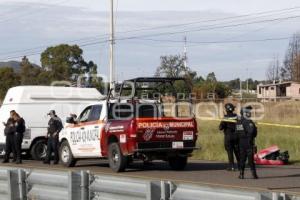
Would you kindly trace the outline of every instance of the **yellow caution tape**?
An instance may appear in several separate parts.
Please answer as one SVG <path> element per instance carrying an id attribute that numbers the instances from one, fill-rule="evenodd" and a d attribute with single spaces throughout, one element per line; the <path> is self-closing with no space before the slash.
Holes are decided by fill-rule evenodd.
<path id="1" fill-rule="evenodd" d="M 271 123 L 257 122 L 258 125 L 269 126 L 282 127 L 289 128 L 293 128 L 300 129 L 300 126 L 298 125 L 291 125 L 277 124 Z M 201 117 L 200 120 L 209 121 L 217 121 L 222 122 L 220 121 L 229 122 L 234 122 L 235 124 L 236 120 L 228 119 L 217 119 L 206 117 Z"/>

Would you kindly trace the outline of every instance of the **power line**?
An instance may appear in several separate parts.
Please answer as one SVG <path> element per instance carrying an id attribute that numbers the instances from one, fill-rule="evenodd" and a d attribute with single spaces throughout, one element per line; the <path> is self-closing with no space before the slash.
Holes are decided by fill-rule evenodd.
<path id="1" fill-rule="evenodd" d="M 258 42 L 276 41 L 283 40 L 288 40 L 292 37 L 281 37 L 279 38 L 268 38 L 262 39 L 244 40 L 234 40 L 226 41 L 228 40 L 212 41 L 188 41 L 188 43 L 193 44 L 223 44 L 230 43 L 228 44 L 235 43 L 241 43 Z M 171 40 L 153 39 L 137 39 L 140 40 L 144 40 L 157 42 L 161 42 L 178 43 L 182 43 L 182 41 L 176 40 Z"/>
<path id="2" fill-rule="evenodd" d="M 33 11 L 22 13 L 21 15 L 15 16 L 15 17 L 2 20 L 0 20 L 0 23 L 5 23 L 9 21 L 13 21 L 13 20 L 26 17 L 32 15 L 43 12 L 51 7 L 45 7 L 43 8 L 38 8 L 40 9 L 34 12 Z M 63 0 L 58 2 L 57 2 L 53 4 L 50 5 L 53 6 L 60 5 L 69 1 L 71 0 Z"/>
<path id="3" fill-rule="evenodd" d="M 138 32 L 147 30 L 151 30 L 162 29 L 178 27 L 191 25 L 203 23 L 221 21 L 225 21 L 231 19 L 235 19 L 244 17 L 248 17 L 256 15 L 268 14 L 269 13 L 280 12 L 285 11 L 285 12 L 293 10 L 297 10 L 300 9 L 300 5 L 299 7 L 285 8 L 287 9 L 274 10 L 262 12 L 253 13 L 241 15 L 235 16 L 230 17 L 213 19 L 196 21 L 192 22 L 186 23 L 177 24 L 152 27 L 147 28 L 135 29 L 126 31 L 116 32 L 119 33 L 123 33 Z M 272 16 L 275 14 L 271 14 L 273 15 L 262 16 L 259 18 L 263 17 Z"/>
<path id="4" fill-rule="evenodd" d="M 137 39 L 147 37 L 152 37 L 164 35 L 170 35 L 182 33 L 194 32 L 217 29 L 234 27 L 247 25 L 252 24 L 263 23 L 276 21 L 292 19 L 300 17 L 300 16 L 291 16 L 289 17 L 272 19 L 268 19 L 264 20 L 242 23 L 219 26 L 214 25 L 206 26 L 208 28 L 203 27 L 199 29 L 193 30 L 189 30 L 170 32 L 158 33 L 154 34 L 135 36 L 118 38 L 115 40 L 126 40 Z M 40 46 L 34 48 L 22 50 L 14 51 L 2 54 L 3 55 L 9 55 L 23 52 L 25 54 L 30 53 L 31 55 L 34 50 L 42 49 L 40 48 L 45 48 L 45 46 Z M 74 42 L 83 41 L 87 42 L 90 41 L 91 44 L 95 44 L 105 42 L 107 42 L 107 40 L 94 42 L 94 40 L 99 40 L 97 39 L 92 37 L 88 38 L 84 38 L 76 40 L 70 41 L 68 42 Z M 21 56 L 9 56 L 6 58 L 16 58 L 21 57 Z M 299 7 L 294 7 L 296 8 L 289 8 L 291 9 L 295 9 Z M 132 30 L 132 32 L 135 31 L 139 31 L 137 30 Z M 289 10 L 287 9 L 281 9 L 284 10 Z M 265 12 L 263 13 L 267 13 L 269 12 Z M 268 11 L 271 12 L 273 11 Z M 130 31 L 125 31 L 128 32 Z M 103 34 L 106 35 L 108 34 Z M 86 44 L 81 44 L 84 45 Z"/>
<path id="5" fill-rule="evenodd" d="M 196 44 L 200 45 L 207 44 L 226 44 L 243 43 L 260 42 L 277 41 L 288 40 L 291 38 L 289 37 L 283 37 L 279 38 L 270 38 L 260 39 L 248 40 L 222 41 L 188 41 L 188 43 L 192 44 Z M 182 41 L 172 40 L 165 40 L 147 39 L 138 39 L 137 37 L 137 40 L 141 40 L 145 41 L 146 40 L 148 41 L 161 42 L 180 43 L 182 43 Z M 80 47 L 84 47 L 91 46 L 99 44 L 101 44 L 109 42 L 109 40 L 105 40 L 107 41 L 100 41 L 92 42 L 80 45 Z M 19 58 L 23 56 L 17 55 L 19 56 L 13 56 L 2 59 L 0 60 L 6 60 Z M 37 55 L 41 53 L 40 51 L 36 52 L 31 52 L 25 55 L 28 56 Z M 192 45 L 194 46 L 196 45 Z"/>
<path id="6" fill-rule="evenodd" d="M 219 29 L 236 27 L 241 26 L 256 24 L 269 22 L 278 21 L 282 20 L 295 19 L 300 17 L 300 15 L 296 15 L 298 16 L 293 16 L 289 17 L 272 19 L 256 21 L 251 22 L 234 24 L 221 26 L 217 26 L 213 27 L 196 29 L 180 31 L 168 32 L 152 34 L 136 36 L 126 37 L 120 38 L 115 40 L 126 40 L 142 38 L 153 37 L 161 36 L 166 35 L 171 35 L 180 34 L 184 33 L 184 34 L 192 32 L 197 32 L 210 30 L 214 30 Z"/>

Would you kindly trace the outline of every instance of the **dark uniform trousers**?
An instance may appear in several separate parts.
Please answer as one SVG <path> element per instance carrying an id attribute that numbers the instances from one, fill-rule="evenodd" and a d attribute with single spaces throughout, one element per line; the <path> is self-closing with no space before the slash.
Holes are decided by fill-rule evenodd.
<path id="1" fill-rule="evenodd" d="M 16 155 L 16 159 L 17 161 L 21 161 L 22 159 L 21 160 L 22 152 L 22 147 L 23 137 L 23 133 L 16 133 L 14 138 L 15 142 L 14 143 Z"/>
<path id="2" fill-rule="evenodd" d="M 16 148 L 15 141 L 15 135 L 12 133 L 11 133 L 6 136 L 5 152 L 4 160 L 8 161 L 10 157 L 10 154 L 13 153 L 13 159 L 15 162 L 17 158 L 16 157 L 16 150 L 15 146 Z"/>
<path id="3" fill-rule="evenodd" d="M 256 171 L 256 169 L 254 161 L 254 150 L 252 145 L 247 144 L 248 140 L 246 141 L 240 141 L 240 157 L 241 161 L 240 164 L 241 170 L 244 171 L 246 163 L 247 159 L 248 160 L 248 164 L 251 170 L 252 171 Z"/>
<path id="4" fill-rule="evenodd" d="M 236 129 L 239 136 L 240 159 L 240 178 L 244 179 L 244 173 L 246 162 L 248 159 L 248 164 L 252 172 L 252 174 L 254 178 L 258 178 L 256 173 L 256 169 L 254 161 L 254 140 L 257 135 L 257 129 L 254 123 L 250 120 L 248 120 L 244 118 L 241 118 L 243 119 L 237 121 Z"/>
<path id="5" fill-rule="evenodd" d="M 234 155 L 235 155 L 237 162 L 237 163 L 239 167 L 240 156 L 238 139 L 238 135 L 236 133 L 236 124 L 235 122 L 223 121 L 220 124 L 219 129 L 224 131 L 224 146 L 228 156 L 229 166 L 230 168 L 234 168 Z M 237 119 L 237 115 L 233 113 L 231 113 L 226 115 L 225 116 L 225 120 L 235 120 Z"/>
<path id="6" fill-rule="evenodd" d="M 59 160 L 58 147 L 59 141 L 57 135 L 56 137 L 52 136 L 51 135 L 48 139 L 47 146 L 47 154 L 45 162 L 50 162 L 51 158 L 52 152 L 54 153 L 54 162 L 58 162 Z"/>

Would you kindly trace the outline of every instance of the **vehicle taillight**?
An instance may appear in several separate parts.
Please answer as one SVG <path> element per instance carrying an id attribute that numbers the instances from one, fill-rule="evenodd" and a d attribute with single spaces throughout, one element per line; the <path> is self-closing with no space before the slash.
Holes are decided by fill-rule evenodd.
<path id="1" fill-rule="evenodd" d="M 130 124 L 129 131 L 129 137 L 132 138 L 136 138 L 137 137 L 136 132 L 137 124 L 135 119 L 133 119 Z"/>
<path id="2" fill-rule="evenodd" d="M 198 127 L 196 119 L 194 118 L 193 120 L 194 128 L 196 136 L 198 136 Z"/>

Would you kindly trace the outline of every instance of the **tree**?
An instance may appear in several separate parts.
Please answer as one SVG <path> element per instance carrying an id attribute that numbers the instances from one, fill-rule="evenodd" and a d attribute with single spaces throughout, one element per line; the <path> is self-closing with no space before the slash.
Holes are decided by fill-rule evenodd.
<path id="1" fill-rule="evenodd" d="M 208 87 L 209 91 L 207 92 L 212 93 L 216 93 L 217 80 L 216 76 L 214 72 L 212 72 L 208 74 L 206 79 L 206 83 L 205 83 Z"/>
<path id="2" fill-rule="evenodd" d="M 21 63 L 20 78 L 21 85 L 39 85 L 40 83 L 39 76 L 42 71 L 40 67 L 39 66 L 35 66 L 29 62 L 28 58 L 25 55 L 22 59 Z"/>
<path id="3" fill-rule="evenodd" d="M 274 58 L 270 63 L 268 68 L 267 69 L 266 73 L 266 77 L 268 81 L 275 81 L 280 79 L 280 66 L 278 57 L 274 57 Z"/>
<path id="4" fill-rule="evenodd" d="M 237 79 L 231 80 L 228 82 L 228 86 L 232 89 L 236 89 L 234 90 L 240 89 L 240 81 L 241 81 L 238 77 Z"/>
<path id="5" fill-rule="evenodd" d="M 222 99 L 228 97 L 231 93 L 232 92 L 230 88 L 226 85 L 220 82 L 219 82 L 216 84 L 215 91 L 217 98 L 221 98 Z"/>
<path id="6" fill-rule="evenodd" d="M 217 81 L 217 80 L 216 76 L 214 72 L 212 72 L 208 74 L 206 80 L 207 82 L 212 83 L 216 83 Z"/>
<path id="7" fill-rule="evenodd" d="M 41 55 L 41 59 L 42 67 L 46 72 L 48 70 L 51 81 L 69 81 L 76 82 L 79 76 L 84 74 L 89 73 L 94 70 L 96 65 L 92 62 L 86 62 L 83 58 L 82 53 L 83 55 L 83 50 L 79 46 L 75 45 L 71 46 L 66 44 L 62 44 L 57 46 L 47 48 Z"/>
<path id="8" fill-rule="evenodd" d="M 160 61 L 161 59 L 161 63 L 160 65 L 157 69 L 155 75 L 155 76 L 160 77 L 170 77 L 168 78 L 175 77 L 182 77 L 186 75 L 194 75 L 191 73 L 193 73 L 190 69 L 185 67 L 184 64 L 184 62 L 185 58 L 179 55 L 172 55 L 168 56 L 161 56 Z"/>
<path id="9" fill-rule="evenodd" d="M 161 60 L 160 66 L 157 69 L 155 75 L 157 77 L 164 77 L 173 78 L 182 77 L 186 79 L 188 84 L 188 88 L 185 82 L 184 83 L 180 81 L 176 82 L 174 86 L 176 87 L 177 92 L 182 92 L 186 93 L 189 89 L 189 88 L 192 88 L 194 83 L 197 78 L 197 73 L 184 65 L 185 58 L 179 55 L 172 55 L 168 56 L 161 56 L 160 60 Z"/>
<path id="10" fill-rule="evenodd" d="M 3 99 L 5 96 L 8 89 L 12 87 L 16 86 L 20 84 L 20 80 L 18 75 L 14 72 L 13 68 L 7 67 L 3 67 L 1 68 L 0 69 L 0 78 L 1 76 L 0 83 L 1 87 L 0 88 L 0 99 Z"/>
<path id="11" fill-rule="evenodd" d="M 300 70 L 299 66 L 295 65 L 295 61 L 300 54 L 300 33 L 295 33 L 289 43 L 289 45 L 285 56 L 284 65 L 281 69 L 281 77 L 285 80 L 287 80 L 300 81 Z"/>

